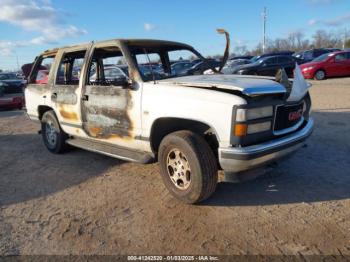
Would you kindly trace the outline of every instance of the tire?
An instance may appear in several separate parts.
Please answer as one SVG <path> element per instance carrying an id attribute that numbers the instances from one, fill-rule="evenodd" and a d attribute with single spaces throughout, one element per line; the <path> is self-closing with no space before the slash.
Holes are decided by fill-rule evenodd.
<path id="1" fill-rule="evenodd" d="M 191 204 L 198 203 L 210 197 L 216 188 L 218 177 L 217 161 L 208 143 L 200 136 L 190 131 L 183 130 L 185 131 L 177 131 L 166 136 L 162 141 L 159 148 L 159 155 L 158 159 L 160 166 L 161 176 L 166 187 L 174 197 L 186 203 Z"/>
<path id="2" fill-rule="evenodd" d="M 65 142 L 68 137 L 68 135 L 61 129 L 54 111 L 50 110 L 50 111 L 45 112 L 41 120 L 41 132 L 44 143 L 48 150 L 53 153 L 58 154 L 63 152 L 67 149 L 67 145 Z"/>
<path id="3" fill-rule="evenodd" d="M 324 80 L 326 78 L 326 74 L 324 70 L 319 70 L 315 72 L 314 78 L 317 80 Z"/>

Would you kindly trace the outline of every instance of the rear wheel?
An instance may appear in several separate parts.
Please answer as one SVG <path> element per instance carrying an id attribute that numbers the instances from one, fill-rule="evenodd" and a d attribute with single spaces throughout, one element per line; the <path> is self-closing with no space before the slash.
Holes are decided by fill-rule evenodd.
<path id="1" fill-rule="evenodd" d="M 315 74 L 314 78 L 317 80 L 324 80 L 326 78 L 326 74 L 325 71 L 321 70 L 318 70 Z"/>
<path id="2" fill-rule="evenodd" d="M 67 146 L 65 142 L 68 137 L 66 133 L 62 130 L 59 124 L 55 114 L 54 111 L 50 110 L 50 111 L 45 112 L 42 118 L 41 123 L 41 131 L 44 143 L 47 148 L 50 152 L 58 154 L 63 152 L 66 150 Z"/>
<path id="3" fill-rule="evenodd" d="M 216 159 L 211 149 L 206 141 L 201 136 L 189 131 L 178 131 L 168 135 L 163 139 L 159 148 L 159 162 L 161 171 L 161 175 L 164 183 L 167 188 L 173 196 L 186 203 L 197 203 L 208 198 L 215 190 L 218 178 L 217 165 Z"/>

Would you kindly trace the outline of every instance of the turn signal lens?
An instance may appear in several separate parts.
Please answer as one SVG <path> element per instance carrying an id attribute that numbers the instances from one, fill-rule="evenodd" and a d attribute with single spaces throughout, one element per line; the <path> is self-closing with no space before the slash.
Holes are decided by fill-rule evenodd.
<path id="1" fill-rule="evenodd" d="M 247 124 L 237 123 L 236 125 L 235 123 L 234 130 L 234 135 L 237 136 L 245 136 L 247 133 Z"/>

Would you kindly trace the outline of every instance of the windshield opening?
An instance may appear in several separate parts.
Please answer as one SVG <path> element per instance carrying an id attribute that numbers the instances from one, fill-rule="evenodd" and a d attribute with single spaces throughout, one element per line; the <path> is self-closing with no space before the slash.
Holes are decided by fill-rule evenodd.
<path id="1" fill-rule="evenodd" d="M 160 44 L 152 46 L 128 45 L 129 49 L 143 80 L 148 81 L 158 80 L 191 75 L 203 74 L 203 72 L 214 67 L 218 67 L 221 62 L 214 60 L 206 60 L 195 50 L 185 46 L 176 46 Z"/>

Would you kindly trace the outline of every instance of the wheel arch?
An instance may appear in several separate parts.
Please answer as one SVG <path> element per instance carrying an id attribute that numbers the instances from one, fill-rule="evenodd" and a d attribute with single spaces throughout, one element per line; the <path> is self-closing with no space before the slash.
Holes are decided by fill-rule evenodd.
<path id="1" fill-rule="evenodd" d="M 38 116 L 39 120 L 41 120 L 45 112 L 50 111 L 50 110 L 54 111 L 55 110 L 51 107 L 44 105 L 39 105 L 37 111 L 38 109 Z M 55 111 L 54 113 L 56 114 Z"/>
<path id="2" fill-rule="evenodd" d="M 164 137 L 169 134 L 177 131 L 184 130 L 188 130 L 203 136 L 208 143 L 212 149 L 215 155 L 217 156 L 217 150 L 219 143 L 219 137 L 216 131 L 212 126 L 205 122 L 196 120 L 183 118 L 173 117 L 162 117 L 155 120 L 152 125 L 150 132 L 150 144 L 153 152 L 157 155 L 158 149 L 161 142 Z"/>

